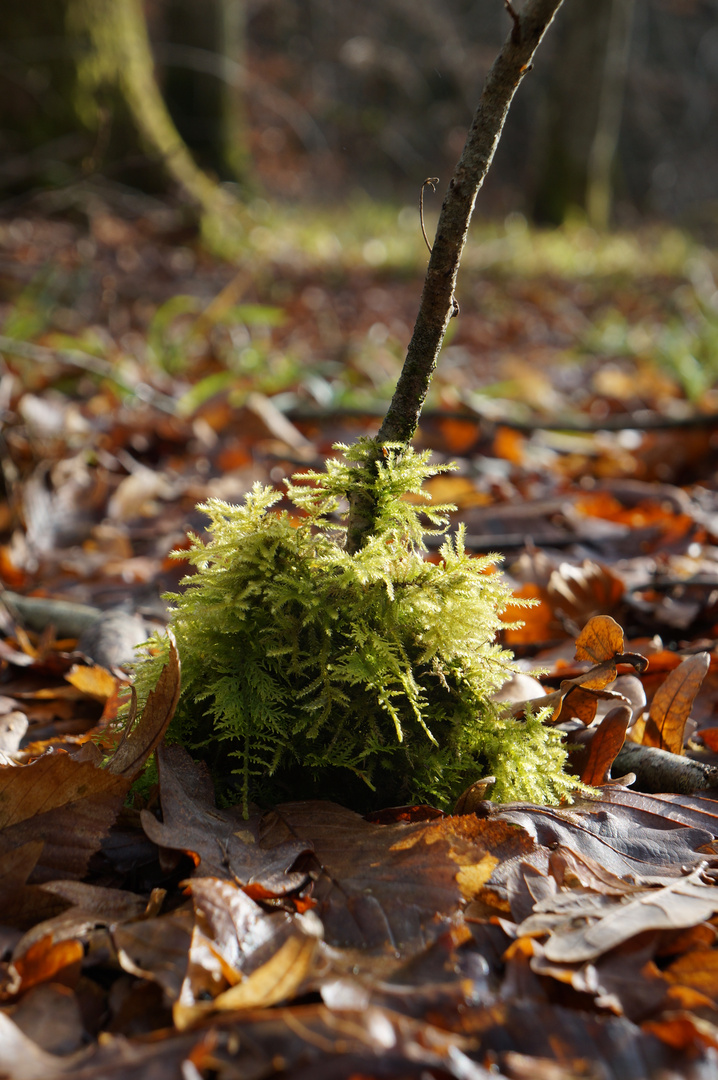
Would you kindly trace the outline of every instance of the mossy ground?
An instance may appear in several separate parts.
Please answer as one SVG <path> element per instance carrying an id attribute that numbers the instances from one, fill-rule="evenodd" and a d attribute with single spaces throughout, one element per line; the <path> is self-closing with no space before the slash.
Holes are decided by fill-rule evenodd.
<path id="1" fill-rule="evenodd" d="M 560 735 L 530 717 L 520 722 L 498 711 L 490 697 L 512 672 L 511 655 L 494 643 L 510 593 L 489 558 L 472 558 L 464 551 L 462 531 L 444 543 L 438 564 L 424 560 L 422 516 L 436 532 L 445 529 L 445 508 L 406 501 L 407 493 L 420 494 L 423 480 L 439 471 L 428 465 L 428 456 L 394 446 L 377 461 L 367 440 L 344 449 L 344 460 L 329 460 L 325 472 L 305 474 L 287 486 L 299 516 L 274 511 L 281 494 L 258 484 L 239 507 L 211 499 L 204 508 L 210 519 L 210 542 L 194 537 L 188 557 L 198 572 L 184 580 L 185 592 L 172 596 L 171 624 L 182 660 L 182 693 L 171 735 L 207 758 L 225 797 L 265 803 L 295 798 L 330 797 L 360 809 L 419 800 L 449 808 L 464 788 L 486 774 L 496 775 L 493 798 L 555 802 L 570 793 L 574 782 L 563 770 L 565 754 Z M 363 549 L 351 555 L 344 548 L 340 513 L 357 484 L 372 491 L 377 506 L 375 527 Z M 162 663 L 161 653 L 138 669 L 140 694 L 152 684 Z"/>

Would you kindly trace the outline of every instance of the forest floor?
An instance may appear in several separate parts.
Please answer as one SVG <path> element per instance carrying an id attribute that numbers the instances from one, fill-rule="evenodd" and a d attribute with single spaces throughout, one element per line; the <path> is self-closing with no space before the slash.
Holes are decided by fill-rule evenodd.
<path id="1" fill-rule="evenodd" d="M 429 807 L 394 808 L 367 818 L 332 803 L 298 802 L 243 819 L 234 808 L 217 809 L 203 770 L 178 748 L 160 749 L 159 784 L 151 793 L 129 793 L 139 766 L 158 744 L 176 698 L 179 675 L 173 666 L 131 739 L 117 747 L 117 703 L 132 647 L 166 619 L 162 593 L 176 588 L 188 566 L 168 555 L 205 527 L 197 505 L 212 496 L 238 502 L 256 480 L 277 486 L 294 473 L 321 467 L 335 444 L 374 432 L 393 389 L 419 302 L 426 256 L 415 210 L 356 203 L 335 211 L 279 211 L 260 199 L 251 205 L 247 253 L 233 263 L 209 254 L 181 210 L 119 189 L 87 184 L 63 201 L 0 220 L 0 857 L 0 1075 L 25 1080 L 43 1076 L 330 1077 L 576 1078 L 713 1077 L 718 1070 L 718 788 L 711 770 L 718 762 L 718 255 L 663 225 L 602 237 L 579 223 L 556 232 L 534 232 L 520 216 L 474 227 L 459 281 L 460 316 L 452 323 L 416 443 L 459 468 L 429 482 L 433 499 L 455 504 L 472 553 L 497 552 L 515 594 L 539 600 L 503 638 L 527 673 L 539 669 L 557 720 L 586 727 L 572 765 L 600 794 L 563 808 L 466 802 L 449 816 Z M 628 729 L 629 742 L 670 752 L 679 777 L 667 782 L 608 773 Z M 681 766 L 701 772 L 697 791 Z"/>

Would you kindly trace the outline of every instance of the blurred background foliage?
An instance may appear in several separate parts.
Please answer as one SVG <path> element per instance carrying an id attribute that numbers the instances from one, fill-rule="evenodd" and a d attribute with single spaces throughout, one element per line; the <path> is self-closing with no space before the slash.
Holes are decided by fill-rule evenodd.
<path id="1" fill-rule="evenodd" d="M 448 178 L 462 146 L 486 71 L 508 31 L 507 13 L 497 0 L 376 0 L 145 0 L 33 0 L 32 5 L 5 4 L 0 10 L 0 200 L 27 200 L 33 192 L 62 189 L 97 175 L 157 193 L 171 180 L 204 209 L 215 196 L 203 178 L 219 179 L 221 196 L 323 204 L 363 192 L 375 199 L 414 203 L 418 186 L 428 174 Z M 593 226 L 631 225 L 646 215 L 667 217 L 712 238 L 718 228 L 718 123 L 718 0 L 566 0 L 526 87 L 514 105 L 478 211 L 490 217 L 517 210 L 540 224 L 559 224 L 579 210 Z"/>

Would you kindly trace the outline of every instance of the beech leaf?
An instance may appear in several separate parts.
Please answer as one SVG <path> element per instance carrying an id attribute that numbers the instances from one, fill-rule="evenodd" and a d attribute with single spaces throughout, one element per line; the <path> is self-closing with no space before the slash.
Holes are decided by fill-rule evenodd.
<path id="1" fill-rule="evenodd" d="M 123 738 L 115 753 L 106 766 L 107 772 L 133 779 L 139 774 L 147 760 L 160 743 L 177 707 L 180 691 L 180 660 L 175 642 L 170 632 L 170 646 L 167 662 L 154 689 L 149 695 L 143 712 L 137 723 Z"/>
<path id="2" fill-rule="evenodd" d="M 668 675 L 653 697 L 642 741 L 644 745 L 655 747 L 676 754 L 681 754 L 683 749 L 684 729 L 696 695 L 710 666 L 710 655 L 705 651 L 688 657 Z"/>
<path id="3" fill-rule="evenodd" d="M 576 641 L 576 650 L 575 655 L 577 660 L 588 660 L 594 663 L 600 663 L 623 653 L 624 649 L 624 636 L 623 631 L 617 622 L 611 617 L 607 615 L 599 615 L 589 620 Z"/>
<path id="4" fill-rule="evenodd" d="M 544 947 L 545 957 L 551 961 L 565 963 L 580 963 L 592 960 L 645 931 L 691 927 L 711 917 L 718 909 L 718 889 L 701 883 L 702 867 L 691 874 L 658 889 L 649 889 L 620 898 L 597 894 L 566 892 L 541 900 L 535 907 L 535 913 L 518 926 L 518 934 L 530 934 L 548 930 L 550 935 Z"/>
<path id="5" fill-rule="evenodd" d="M 631 711 L 628 706 L 622 705 L 608 712 L 599 725 L 591 741 L 588 758 L 581 773 L 580 781 L 591 786 L 599 786 L 606 781 L 615 757 L 623 745 L 627 728 L 631 718 Z"/>

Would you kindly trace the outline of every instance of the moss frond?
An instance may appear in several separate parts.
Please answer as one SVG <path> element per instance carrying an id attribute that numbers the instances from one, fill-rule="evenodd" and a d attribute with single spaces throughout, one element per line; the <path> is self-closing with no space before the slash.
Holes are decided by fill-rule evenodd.
<path id="1" fill-rule="evenodd" d="M 341 449 L 344 458 L 328 460 L 325 472 L 302 473 L 286 485 L 290 499 L 303 514 L 299 523 L 274 509 L 282 495 L 257 483 L 239 507 L 212 498 L 202 508 L 209 517 L 210 542 L 192 536 L 190 551 L 178 553 L 198 569 L 182 581 L 184 591 L 171 596 L 171 622 L 182 661 L 182 691 L 173 736 L 204 753 L 223 787 L 237 788 L 243 802 L 321 795 L 364 806 L 426 799 L 446 808 L 472 782 L 488 772 L 497 777 L 493 797 L 555 802 L 568 795 L 576 782 L 562 771 L 566 756 L 559 735 L 531 716 L 520 723 L 498 712 L 490 698 L 513 670 L 510 655 L 494 643 L 511 593 L 499 574 L 488 572 L 496 557 L 472 558 L 465 550 L 463 529 L 443 543 L 439 564 L 423 560 L 426 530 L 446 531 L 448 506 L 430 506 L 421 485 L 446 466 L 431 467 L 428 454 L 390 446 L 378 461 L 367 440 Z M 370 489 L 377 508 L 375 530 L 362 549 L 350 555 L 343 546 L 342 531 L 348 496 L 358 488 Z M 159 654 L 138 668 L 138 679 L 149 686 L 163 659 Z M 406 494 L 424 496 L 424 501 L 407 501 Z"/>

